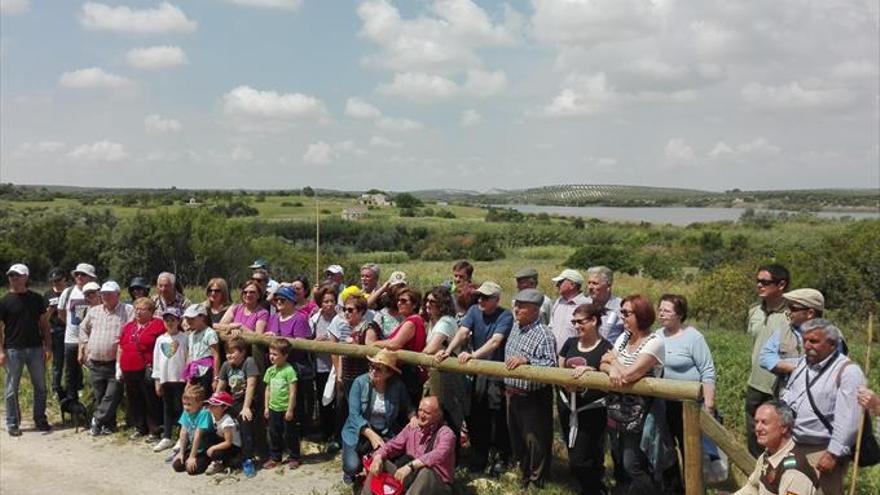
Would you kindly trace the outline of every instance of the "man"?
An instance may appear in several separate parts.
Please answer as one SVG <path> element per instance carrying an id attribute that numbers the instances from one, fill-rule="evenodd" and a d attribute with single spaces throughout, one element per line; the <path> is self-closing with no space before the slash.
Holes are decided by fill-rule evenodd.
<path id="1" fill-rule="evenodd" d="M 173 273 L 167 272 L 162 272 L 157 277 L 157 295 L 153 297 L 156 308 L 154 315 L 160 319 L 166 308 L 173 307 L 177 309 L 182 314 L 191 303 L 183 294 L 177 292 L 176 285 L 176 277 Z"/>
<path id="2" fill-rule="evenodd" d="M 506 415 L 506 401 L 503 391 L 503 382 L 499 379 L 476 375 L 471 391 L 471 408 L 467 421 L 472 453 L 468 469 L 475 473 L 484 471 L 489 464 L 490 449 L 494 448 L 499 458 L 491 468 L 492 474 L 499 475 L 506 470 L 510 452 Z M 465 342 L 469 341 L 469 351 L 461 352 L 457 358 L 463 364 L 473 358 L 504 362 L 504 345 L 513 325 L 513 316 L 510 311 L 500 306 L 501 286 L 488 280 L 477 289 L 479 295 L 478 304 L 471 307 L 462 319 L 458 331 L 445 349 L 438 352 L 434 358 L 440 361 L 457 352 Z"/>
<path id="3" fill-rule="evenodd" d="M 366 297 L 371 296 L 378 288 L 378 282 L 380 275 L 380 269 L 379 265 L 372 263 L 367 263 L 360 267 L 360 273 L 361 289 Z"/>
<path id="4" fill-rule="evenodd" d="M 756 457 L 762 452 L 756 441 L 754 431 L 754 415 L 759 405 L 773 398 L 774 386 L 776 382 L 776 375 L 760 366 L 758 359 L 760 353 L 769 337 L 778 329 L 786 329 L 789 324 L 785 311 L 786 303 L 782 296 L 790 282 L 790 273 L 785 267 L 775 264 L 761 266 L 757 271 L 756 282 L 756 290 L 761 303 L 751 308 L 748 314 L 748 333 L 755 338 L 751 360 L 751 371 L 748 379 L 745 403 L 747 442 L 750 453 Z"/>
<path id="5" fill-rule="evenodd" d="M 64 290 L 59 298 L 56 312 L 59 320 L 65 323 L 64 346 L 64 372 L 65 376 L 64 385 L 66 397 L 61 405 L 62 411 L 71 411 L 79 402 L 79 392 L 82 388 L 83 382 L 82 368 L 79 361 L 79 327 L 89 308 L 89 303 L 83 290 L 85 285 L 89 283 L 94 283 L 97 278 L 94 266 L 87 263 L 79 263 L 71 273 L 75 285 Z"/>
<path id="6" fill-rule="evenodd" d="M 20 406 L 18 400 L 20 380 L 24 367 L 28 368 L 34 394 L 33 417 L 36 429 L 40 431 L 50 431 L 51 427 L 48 422 L 46 415 L 47 392 L 45 382 L 45 362 L 51 358 L 52 343 L 46 303 L 40 295 L 28 289 L 29 269 L 23 264 L 14 264 L 6 271 L 10 292 L 0 300 L 0 366 L 6 368 L 5 396 L 6 424 L 8 434 L 13 437 L 21 435 L 20 422 Z"/>
<path id="7" fill-rule="evenodd" d="M 512 450 L 521 466 L 521 488 L 526 489 L 530 483 L 539 489 L 543 486 L 550 468 L 553 425 L 553 401 L 552 386 L 515 378 L 504 378 L 508 400 L 507 409 L 507 420 Z M 536 289 L 526 289 L 518 292 L 515 298 L 515 316 L 516 322 L 505 347 L 505 365 L 508 370 L 513 370 L 522 365 L 553 367 L 557 365 L 557 359 L 554 334 L 540 321 L 539 314 L 544 295 Z"/>
<path id="8" fill-rule="evenodd" d="M 603 266 L 594 266 L 587 269 L 587 289 L 588 293 L 587 302 L 604 307 L 606 311 L 603 317 L 599 332 L 602 337 L 614 344 L 617 338 L 624 331 L 623 320 L 619 315 L 622 299 L 612 295 L 613 272 L 610 268 Z"/>
<path id="9" fill-rule="evenodd" d="M 327 267 L 325 271 L 325 283 L 326 283 L 334 287 L 339 295 L 338 298 L 338 304 L 340 307 L 344 304 L 344 300 L 342 298 L 342 292 L 345 288 L 344 277 L 344 270 L 340 265 L 334 264 Z"/>
<path id="10" fill-rule="evenodd" d="M 841 335 L 840 330 L 826 319 L 818 318 L 803 323 L 804 355 L 793 371 L 781 395 L 781 400 L 793 409 L 796 417 L 793 432 L 796 445 L 795 453 L 803 454 L 819 474 L 819 493 L 827 495 L 843 493 L 843 481 L 861 421 L 861 411 L 857 402 L 858 389 L 867 383 L 861 368 L 838 351 Z"/>
<path id="11" fill-rule="evenodd" d="M 818 290 L 807 288 L 787 292 L 782 296 L 786 303 L 786 314 L 789 320 L 789 327 L 775 330 L 767 340 L 759 355 L 759 363 L 761 367 L 774 373 L 777 377 L 774 387 L 774 395 L 778 397 L 778 393 L 784 385 L 803 353 L 803 332 L 801 327 L 806 321 L 822 317 L 824 312 L 824 296 Z"/>
<path id="12" fill-rule="evenodd" d="M 755 428 L 758 444 L 766 449 L 758 459 L 755 470 L 749 477 L 747 483 L 733 495 L 815 495 L 816 473 L 803 456 L 793 452 L 795 445 L 792 435 L 794 423 L 794 414 L 790 407 L 779 401 L 771 400 L 758 407 L 755 418 Z"/>
<path id="13" fill-rule="evenodd" d="M 559 296 L 552 306 L 549 326 L 556 340 L 556 348 L 560 350 L 567 339 L 578 336 L 577 331 L 571 323 L 573 313 L 576 307 L 589 301 L 580 291 L 584 283 L 584 278 L 578 271 L 571 269 L 565 269 L 556 277 L 551 280 L 556 284 Z"/>
<path id="14" fill-rule="evenodd" d="M 370 495 L 372 478 L 385 470 L 404 485 L 407 495 L 430 494 L 434 495 L 451 494 L 454 474 L 456 437 L 451 428 L 443 423 L 443 415 L 437 397 L 431 396 L 422 399 L 419 405 L 417 417 L 417 426 L 408 426 L 381 447 L 373 454 L 368 475 L 362 490 L 362 495 Z M 400 465 L 405 459 L 411 459 Z M 397 464 L 391 460 L 397 459 Z"/>
<path id="15" fill-rule="evenodd" d="M 102 304 L 89 309 L 81 324 L 79 362 L 89 367 L 91 382 L 95 398 L 95 410 L 92 419 L 90 433 L 94 436 L 112 433 L 116 427 L 116 411 L 122 397 L 123 387 L 116 373 L 117 350 L 122 327 L 135 316 L 132 306 L 120 302 L 120 287 L 115 281 L 107 281 L 101 286 L 100 293 Z"/>
<path id="16" fill-rule="evenodd" d="M 517 291 L 523 290 L 528 288 L 537 289 L 538 287 L 538 272 L 533 268 L 524 268 L 517 272 L 514 277 L 517 285 Z M 553 301 L 545 295 L 540 310 L 540 316 L 541 320 L 545 325 L 549 325 L 553 305 Z"/>
<path id="17" fill-rule="evenodd" d="M 265 289 L 268 291 L 277 290 L 279 283 L 271 277 L 269 270 L 269 265 L 267 261 L 263 258 L 257 258 L 249 267 L 252 271 L 263 270 L 267 279 L 264 284 Z"/>
<path id="18" fill-rule="evenodd" d="M 453 286 L 452 291 L 454 292 L 455 287 L 472 282 L 474 268 L 472 264 L 466 260 L 460 260 L 454 264 L 452 269 L 453 277 Z"/>
<path id="19" fill-rule="evenodd" d="M 51 331 L 52 349 L 52 390 L 56 395 L 60 404 L 66 397 L 63 385 L 65 324 L 58 316 L 57 312 L 58 304 L 61 295 L 67 287 L 67 281 L 65 273 L 59 268 L 53 268 L 48 275 L 48 280 L 52 286 L 43 294 L 44 301 L 47 306 L 49 323 Z"/>

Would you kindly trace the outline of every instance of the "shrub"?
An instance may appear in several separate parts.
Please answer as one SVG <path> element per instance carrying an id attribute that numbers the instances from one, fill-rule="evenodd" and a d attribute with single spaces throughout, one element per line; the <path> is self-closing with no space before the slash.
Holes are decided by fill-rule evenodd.
<path id="1" fill-rule="evenodd" d="M 608 267 L 617 272 L 624 272 L 632 275 L 638 272 L 638 268 L 632 257 L 628 251 L 615 246 L 601 245 L 587 245 L 578 249 L 566 260 L 564 264 L 569 267 L 586 269 L 592 266 L 603 265 Z"/>

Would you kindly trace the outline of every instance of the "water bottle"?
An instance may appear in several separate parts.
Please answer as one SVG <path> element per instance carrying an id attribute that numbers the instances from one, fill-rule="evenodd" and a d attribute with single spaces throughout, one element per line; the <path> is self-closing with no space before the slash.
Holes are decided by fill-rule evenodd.
<path id="1" fill-rule="evenodd" d="M 243 468 L 244 475 L 249 478 L 254 477 L 256 473 L 254 463 L 252 459 L 249 458 L 244 461 L 242 466 Z"/>

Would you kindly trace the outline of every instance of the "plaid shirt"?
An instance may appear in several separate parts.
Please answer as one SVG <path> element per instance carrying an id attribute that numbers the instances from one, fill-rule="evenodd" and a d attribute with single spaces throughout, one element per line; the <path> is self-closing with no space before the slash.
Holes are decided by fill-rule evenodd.
<path id="1" fill-rule="evenodd" d="M 161 319 L 166 308 L 171 307 L 177 308 L 180 312 L 182 314 L 191 303 L 185 296 L 179 293 L 176 293 L 174 302 L 170 304 L 163 299 L 161 295 L 156 295 L 152 297 L 152 299 L 156 306 L 154 316 Z"/>
<path id="2" fill-rule="evenodd" d="M 510 333 L 505 348 L 505 359 L 518 356 L 522 356 L 528 359 L 528 364 L 533 366 L 556 367 L 558 363 L 556 355 L 556 343 L 555 336 L 545 324 L 538 317 L 534 322 L 521 328 L 516 323 Z M 539 390 L 549 385 L 514 378 L 505 378 L 504 381 L 506 386 L 528 391 Z"/>
<path id="3" fill-rule="evenodd" d="M 103 304 L 89 308 L 80 326 L 79 337 L 81 344 L 86 346 L 87 352 L 87 359 L 91 361 L 116 361 L 119 340 L 123 326 L 134 318 L 134 311 L 131 305 L 119 302 L 112 311 L 108 311 Z"/>

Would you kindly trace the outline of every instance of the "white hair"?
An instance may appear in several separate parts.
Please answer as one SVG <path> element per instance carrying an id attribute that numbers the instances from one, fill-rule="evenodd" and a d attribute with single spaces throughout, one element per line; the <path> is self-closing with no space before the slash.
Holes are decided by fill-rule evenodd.
<path id="1" fill-rule="evenodd" d="M 161 282 L 162 279 L 166 279 L 173 285 L 177 284 L 176 283 L 176 277 L 173 273 L 167 272 L 161 272 L 157 277 L 157 284 Z"/>
<path id="2" fill-rule="evenodd" d="M 588 277 L 593 276 L 600 276 L 604 280 L 606 285 L 611 286 L 613 283 L 613 271 L 609 268 L 605 266 L 595 266 L 587 269 L 587 273 Z"/>
<path id="3" fill-rule="evenodd" d="M 809 320 L 802 325 L 802 330 L 804 335 L 812 331 L 822 330 L 826 333 L 826 338 L 829 342 L 837 344 L 841 339 L 842 333 L 838 327 L 829 321 L 823 318 L 814 318 L 816 319 Z"/>

